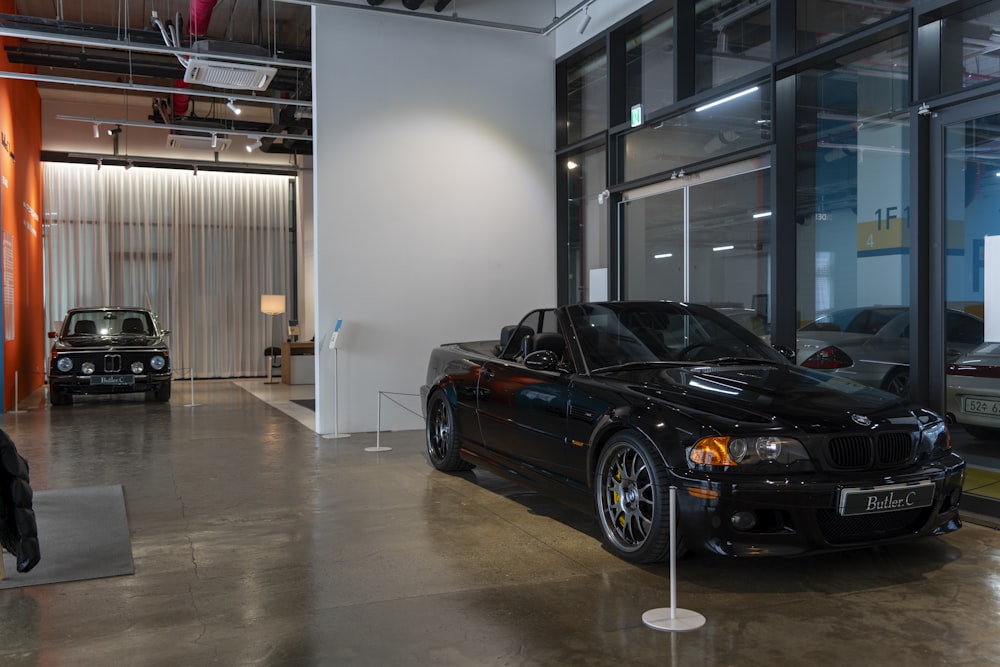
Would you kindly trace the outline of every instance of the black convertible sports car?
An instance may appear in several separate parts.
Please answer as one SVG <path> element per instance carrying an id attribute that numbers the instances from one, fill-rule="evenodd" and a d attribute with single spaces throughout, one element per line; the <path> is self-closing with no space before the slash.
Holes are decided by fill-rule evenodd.
<path id="1" fill-rule="evenodd" d="M 500 340 L 445 344 L 432 351 L 423 393 L 428 458 L 439 471 L 461 471 L 478 464 L 587 511 L 596 511 L 604 543 L 611 552 L 634 563 L 666 559 L 669 549 L 669 488 L 677 488 L 678 547 L 736 556 L 779 555 L 860 547 L 952 532 L 961 526 L 958 510 L 966 463 L 951 450 L 946 422 L 937 414 L 882 391 L 799 367 L 729 318 L 703 305 L 666 302 L 616 302 L 580 304 L 530 312 L 519 324 L 503 327 Z"/>
<path id="2" fill-rule="evenodd" d="M 147 309 L 103 307 L 70 309 L 65 316 L 60 331 L 48 333 L 54 341 L 51 349 L 48 380 L 50 402 L 53 406 L 71 404 L 75 394 L 97 394 L 143 392 L 156 401 L 165 402 L 170 399 L 172 374 L 166 336 L 170 333 L 161 328 L 155 315 Z"/>

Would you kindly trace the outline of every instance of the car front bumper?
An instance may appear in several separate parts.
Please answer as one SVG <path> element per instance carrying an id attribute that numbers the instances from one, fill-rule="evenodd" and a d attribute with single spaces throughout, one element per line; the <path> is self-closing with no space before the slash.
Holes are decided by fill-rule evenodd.
<path id="1" fill-rule="evenodd" d="M 691 472 L 679 478 L 677 497 L 679 530 L 688 548 L 733 556 L 790 556 L 810 552 L 833 551 L 906 541 L 920 536 L 942 534 L 961 528 L 958 508 L 964 480 L 965 463 L 957 455 L 949 454 L 903 475 L 854 477 L 850 482 L 796 479 L 734 481 L 732 475 L 723 480 Z M 903 507 L 889 511 L 879 510 L 853 516 L 842 516 L 839 507 L 841 489 L 871 489 L 874 494 L 881 487 L 916 484 L 929 481 L 934 485 L 933 498 L 928 506 L 912 508 Z"/>
<path id="2" fill-rule="evenodd" d="M 105 376 L 95 375 L 49 375 L 50 390 L 70 394 L 108 394 L 152 391 L 163 384 L 172 381 L 172 376 L 171 372 L 136 375 Z M 99 379 L 101 378 L 115 378 L 113 379 Z"/>

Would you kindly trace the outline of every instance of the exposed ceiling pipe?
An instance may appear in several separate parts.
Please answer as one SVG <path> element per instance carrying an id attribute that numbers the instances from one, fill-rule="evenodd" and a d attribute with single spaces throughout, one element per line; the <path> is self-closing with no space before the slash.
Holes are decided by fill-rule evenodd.
<path id="1" fill-rule="evenodd" d="M 410 16 L 447 21 L 452 23 L 547 36 L 597 0 L 581 0 L 566 12 L 554 18 L 547 26 L 537 27 L 473 19 L 450 15 L 440 15 L 424 12 L 412 14 L 391 7 L 381 8 L 382 0 L 368 0 L 368 6 L 359 4 L 345 0 L 276 0 L 279 2 L 315 6 L 338 7 L 390 13 L 403 14 Z"/>
<path id="2" fill-rule="evenodd" d="M 217 4 L 217 0 L 190 0 L 188 27 L 187 33 L 189 40 L 196 40 L 204 38 L 207 33 L 214 9 Z M 173 96 L 173 111 L 175 117 L 183 117 L 188 114 L 190 105 L 190 95 L 179 93 Z M 191 84 L 181 78 L 174 83 L 177 88 L 190 88 Z"/>

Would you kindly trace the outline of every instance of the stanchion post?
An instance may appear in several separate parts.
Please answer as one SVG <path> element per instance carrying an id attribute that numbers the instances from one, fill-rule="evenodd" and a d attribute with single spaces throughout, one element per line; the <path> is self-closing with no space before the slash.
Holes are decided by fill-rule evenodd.
<path id="1" fill-rule="evenodd" d="M 643 613 L 642 618 L 645 625 L 653 629 L 672 632 L 693 630 L 702 627 L 706 621 L 704 616 L 696 612 L 676 607 L 676 487 L 672 485 L 669 489 L 670 573 L 670 607 L 651 609 Z"/>
<path id="2" fill-rule="evenodd" d="M 382 447 L 380 444 L 381 418 L 381 401 L 383 393 L 380 389 L 378 392 L 377 405 L 377 418 L 376 441 L 376 447 L 366 447 L 364 451 L 374 452 L 387 451 L 391 451 L 392 447 Z"/>

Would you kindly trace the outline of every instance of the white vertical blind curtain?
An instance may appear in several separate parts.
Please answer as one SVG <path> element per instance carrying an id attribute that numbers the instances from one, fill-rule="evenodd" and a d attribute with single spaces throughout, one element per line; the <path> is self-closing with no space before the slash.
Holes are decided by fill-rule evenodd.
<path id="1" fill-rule="evenodd" d="M 260 294 L 290 294 L 290 178 L 286 176 L 164 169 L 153 169 L 57 163 L 43 163 L 45 212 L 44 243 L 46 310 L 50 328 L 70 307 L 116 305 L 148 307 L 157 313 L 163 326 L 170 330 L 171 357 L 176 376 L 203 378 L 247 377 L 266 375 L 265 348 L 283 341 L 287 315 L 272 317 L 260 313 Z"/>

